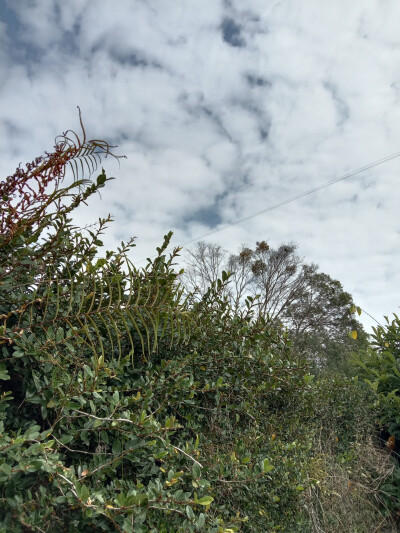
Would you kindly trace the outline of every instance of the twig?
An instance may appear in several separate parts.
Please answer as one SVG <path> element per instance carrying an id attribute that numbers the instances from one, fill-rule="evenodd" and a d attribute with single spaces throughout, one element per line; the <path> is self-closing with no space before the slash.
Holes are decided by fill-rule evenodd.
<path id="1" fill-rule="evenodd" d="M 176 446 L 173 445 L 173 448 L 179 451 L 189 458 L 198 465 L 201 467 L 199 468 L 203 468 L 203 465 L 195 459 L 189 454 L 180 448 Z"/>
<path id="2" fill-rule="evenodd" d="M 69 451 L 75 453 L 80 453 L 90 455 L 98 455 L 98 453 L 96 452 L 89 452 L 81 450 L 76 449 L 72 449 L 67 446 L 59 441 L 52 433 L 52 439 L 53 437 L 55 441 L 56 440 L 59 445 L 65 448 Z M 103 452 L 102 455 L 108 455 L 110 456 L 114 454 L 112 454 L 107 452 Z"/>

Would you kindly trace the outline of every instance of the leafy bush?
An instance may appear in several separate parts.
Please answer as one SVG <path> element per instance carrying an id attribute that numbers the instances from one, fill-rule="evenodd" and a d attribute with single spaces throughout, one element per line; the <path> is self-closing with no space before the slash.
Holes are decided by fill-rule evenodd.
<path id="1" fill-rule="evenodd" d="M 175 273 L 162 253 L 168 244 L 168 236 L 156 259 L 140 272 L 130 263 L 127 254 L 134 242 L 123 245 L 115 252 L 107 252 L 105 258 L 95 260 L 102 233 L 109 219 L 100 220 L 97 229 L 85 232 L 73 226 L 68 214 L 104 186 L 107 180 L 104 170 L 93 184 L 82 179 L 80 173 L 85 163 L 94 169 L 102 155 L 111 153 L 107 143 L 76 139 L 73 143 L 67 133 L 56 144 L 54 152 L 36 160 L 1 183 L 3 233 L 0 239 L 0 298 L 2 359 L 1 372 L 2 383 L 10 383 L 1 396 L 0 474 L 1 494 L 0 518 L 6 531 L 41 530 L 87 531 L 92 529 L 138 531 L 189 530 L 200 527 L 205 520 L 201 510 L 213 500 L 202 487 L 196 493 L 175 487 L 184 466 L 196 464 L 186 451 L 181 451 L 170 441 L 179 426 L 173 416 L 156 415 L 161 406 L 153 399 L 165 394 L 164 374 L 170 379 L 171 366 L 159 372 L 159 382 L 145 372 L 159 339 L 166 335 L 171 345 L 187 336 L 191 320 L 180 295 Z M 192 394 L 190 380 L 178 375 L 172 386 L 175 394 L 186 398 Z M 68 162 L 72 165 L 75 180 L 70 186 L 61 187 Z"/>
<path id="2" fill-rule="evenodd" d="M 397 511 L 400 507 L 400 469 L 398 460 L 400 448 L 400 351 L 400 319 L 395 313 L 392 322 L 386 317 L 386 325 L 373 328 L 372 347 L 364 356 L 358 359 L 361 374 L 374 394 L 374 405 L 379 414 L 380 434 L 386 436 L 385 445 L 395 454 L 395 468 L 391 477 L 385 480 L 381 487 L 382 492 L 387 495 L 385 505 L 389 511 Z"/>
<path id="3" fill-rule="evenodd" d="M 154 260 L 138 270 L 128 258 L 133 240 L 100 257 L 101 235 L 111 219 L 100 219 L 98 225 L 85 230 L 75 227 L 68 214 L 107 184 L 104 169 L 93 184 L 81 177 L 86 164 L 94 171 L 104 155 L 112 155 L 111 146 L 101 141 L 87 141 L 83 129 L 83 139 L 66 134 L 58 140 L 53 153 L 37 159 L 0 184 L 2 233 L 0 239 L 0 336 L 1 348 L 0 371 L 0 531 L 32 531 L 219 532 L 312 531 L 315 512 L 309 496 L 326 479 L 327 469 L 320 457 L 329 457 L 331 466 L 343 456 L 349 469 L 357 458 L 345 456 L 365 430 L 361 422 L 369 415 L 362 408 L 363 397 L 353 380 L 314 379 L 303 359 L 297 357 L 288 332 L 270 325 L 254 311 L 255 300 L 247 298 L 246 311 L 236 315 L 225 295 L 230 278 L 226 272 L 210 286 L 199 302 L 183 298 L 174 264 L 179 248 L 166 258 L 171 233 L 167 234 Z M 75 180 L 68 186 L 62 185 L 69 164 Z"/>

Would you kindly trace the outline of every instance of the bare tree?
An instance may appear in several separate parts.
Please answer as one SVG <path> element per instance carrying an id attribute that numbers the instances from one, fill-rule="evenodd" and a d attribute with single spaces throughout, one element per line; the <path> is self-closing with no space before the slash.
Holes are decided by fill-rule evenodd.
<path id="1" fill-rule="evenodd" d="M 285 310 L 300 296 L 305 280 L 303 273 L 303 262 L 296 254 L 296 246 L 292 243 L 282 245 L 277 250 L 271 249 L 265 241 L 257 242 L 254 250 L 244 245 L 238 253 L 227 258 L 227 252 L 220 246 L 215 244 L 200 242 L 193 248 L 187 252 L 187 266 L 183 281 L 187 289 L 191 291 L 196 291 L 198 295 L 204 294 L 208 287 L 220 277 L 223 270 L 229 271 L 231 275 L 230 283 L 227 287 L 226 294 L 231 301 L 232 307 L 238 312 L 244 305 L 244 301 L 247 296 L 258 297 L 257 304 L 258 313 L 269 320 L 282 320 Z"/>
<path id="2" fill-rule="evenodd" d="M 224 266 L 227 253 L 221 246 L 214 244 L 200 241 L 191 249 L 186 251 L 186 266 L 182 280 L 185 287 L 190 291 L 201 297 L 206 291 L 208 287 L 220 277 Z"/>

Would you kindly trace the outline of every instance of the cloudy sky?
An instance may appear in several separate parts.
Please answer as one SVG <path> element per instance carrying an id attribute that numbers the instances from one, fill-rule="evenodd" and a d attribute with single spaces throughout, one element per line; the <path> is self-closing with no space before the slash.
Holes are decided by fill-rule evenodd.
<path id="1" fill-rule="evenodd" d="M 12 173 L 19 162 L 25 162 L 53 147 L 54 136 L 68 129 L 80 130 L 76 105 L 80 105 L 89 138 L 102 138 L 119 145 L 118 152 L 127 156 L 120 166 L 107 160 L 106 172 L 118 178 L 77 217 L 85 224 L 111 212 L 115 220 L 105 241 L 109 248 L 133 235 L 138 236 L 133 261 L 152 255 L 166 231 L 174 230 L 174 245 L 183 244 L 222 226 L 226 228 L 207 238 L 234 253 L 240 245 L 266 240 L 273 246 L 290 241 L 298 242 L 300 255 L 340 281 L 361 307 L 380 321 L 400 308 L 400 157 L 279 208 L 235 225 L 229 224 L 400 150 L 400 3 L 396 0 L 331 1 L 257 0 L 117 0 L 0 0 L 0 167 L 3 177 Z M 366 326 L 372 322 L 364 315 Z"/>

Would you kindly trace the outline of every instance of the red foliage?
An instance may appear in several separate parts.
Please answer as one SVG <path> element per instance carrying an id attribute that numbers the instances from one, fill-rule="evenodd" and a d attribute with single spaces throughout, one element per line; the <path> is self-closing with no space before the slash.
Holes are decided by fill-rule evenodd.
<path id="1" fill-rule="evenodd" d="M 27 164 L 24 170 L 20 164 L 13 175 L 7 177 L 4 181 L 0 182 L 0 199 L 1 203 L 0 216 L 0 234 L 2 242 L 10 242 L 15 236 L 20 234 L 29 228 L 33 231 L 40 224 L 47 209 L 52 203 L 56 203 L 57 210 L 61 207 L 60 203 L 62 194 L 57 194 L 59 186 L 65 176 L 67 165 L 71 165 L 76 180 L 79 173 L 79 168 L 84 169 L 84 162 L 90 173 L 94 171 L 103 156 L 111 155 L 118 158 L 109 150 L 113 147 L 103 140 L 86 140 L 86 133 L 82 121 L 80 109 L 78 107 L 83 136 L 81 138 L 75 133 L 69 130 L 56 138 L 53 152 L 44 155 Z M 63 196 L 71 196 L 67 194 Z"/>

